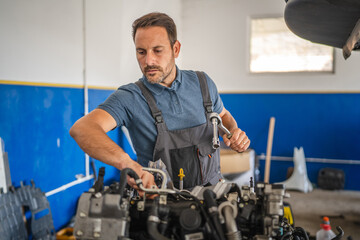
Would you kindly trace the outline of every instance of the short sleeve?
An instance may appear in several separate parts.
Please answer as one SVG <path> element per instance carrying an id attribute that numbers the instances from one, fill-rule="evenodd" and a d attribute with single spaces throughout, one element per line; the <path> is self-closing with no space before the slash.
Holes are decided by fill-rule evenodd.
<path id="1" fill-rule="evenodd" d="M 121 126 L 128 126 L 132 118 L 132 115 L 130 109 L 133 104 L 135 100 L 134 93 L 128 89 L 130 85 L 126 85 L 123 87 L 121 87 L 113 93 L 101 104 L 96 108 L 104 110 L 107 112 L 114 118 L 116 122 L 118 127 Z"/>

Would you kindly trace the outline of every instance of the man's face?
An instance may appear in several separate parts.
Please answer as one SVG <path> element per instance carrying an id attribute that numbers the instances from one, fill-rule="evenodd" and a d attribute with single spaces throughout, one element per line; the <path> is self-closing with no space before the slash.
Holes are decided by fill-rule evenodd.
<path id="1" fill-rule="evenodd" d="M 180 44 L 177 40 L 172 49 L 171 47 L 167 32 L 164 27 L 153 26 L 153 27 L 140 28 L 136 30 L 135 40 L 136 54 L 138 62 L 142 72 L 150 83 L 159 83 L 165 86 L 170 86 L 176 76 L 175 60 L 178 56 L 180 48 Z"/>

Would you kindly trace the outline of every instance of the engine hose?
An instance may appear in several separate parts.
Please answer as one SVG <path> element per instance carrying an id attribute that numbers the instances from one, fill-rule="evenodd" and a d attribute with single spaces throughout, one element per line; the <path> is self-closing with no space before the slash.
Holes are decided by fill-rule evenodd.
<path id="1" fill-rule="evenodd" d="M 215 197 L 216 196 L 214 192 L 212 190 L 208 189 L 206 189 L 203 194 L 204 200 L 208 208 L 209 213 L 211 217 L 213 223 L 215 227 L 215 229 L 219 236 L 221 240 L 225 240 L 225 236 L 219 219 L 219 215 L 218 208 Z"/>
<path id="2" fill-rule="evenodd" d="M 226 235 L 228 240 L 241 240 L 241 234 L 238 230 L 236 222 L 233 216 L 233 209 L 229 206 L 225 206 L 222 211 L 224 215 L 225 221 L 225 223 L 227 231 Z"/>
<path id="3" fill-rule="evenodd" d="M 285 240 L 286 238 L 291 236 L 292 234 L 292 232 L 290 231 L 288 232 L 286 232 L 281 238 L 281 240 Z"/>
<path id="4" fill-rule="evenodd" d="M 147 222 L 147 230 L 149 235 L 155 240 L 170 240 L 170 239 L 161 234 L 158 230 L 158 225 L 160 222 L 160 220 L 158 216 L 158 207 L 155 201 L 154 202 L 154 203 L 150 210 L 150 211 Z"/>
<path id="5" fill-rule="evenodd" d="M 124 168 L 126 169 L 121 170 L 120 177 L 119 189 L 120 199 L 124 198 L 123 197 L 125 188 L 127 184 L 127 175 L 128 175 L 136 180 L 135 181 L 139 179 L 139 177 L 134 170 L 133 170 L 129 168 Z"/>
<path id="6" fill-rule="evenodd" d="M 304 229 L 300 227 L 296 227 L 295 230 L 295 232 L 299 232 L 300 237 L 302 237 L 306 240 L 310 240 L 309 239 L 308 235 Z"/>
<path id="7" fill-rule="evenodd" d="M 161 222 L 158 228 L 160 233 L 163 234 L 165 234 L 166 228 L 167 230 L 169 218 L 170 208 L 166 205 L 161 204 L 160 206 L 159 204 L 158 213 L 159 217 L 161 220 Z"/>
<path id="8" fill-rule="evenodd" d="M 241 235 L 240 231 L 236 231 L 238 232 L 228 233 L 226 233 L 227 239 L 228 240 L 241 240 Z"/>

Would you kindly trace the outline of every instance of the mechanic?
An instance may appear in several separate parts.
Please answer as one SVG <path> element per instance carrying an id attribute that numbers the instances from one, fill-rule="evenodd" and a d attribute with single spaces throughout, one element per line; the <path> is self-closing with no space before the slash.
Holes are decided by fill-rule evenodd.
<path id="1" fill-rule="evenodd" d="M 210 113 L 215 112 L 219 114 L 224 126 L 233 134 L 229 140 L 225 134 L 223 138 L 225 144 L 238 152 L 244 151 L 250 146 L 250 141 L 243 130 L 238 128 L 236 121 L 224 107 L 214 82 L 205 73 L 178 69 L 174 61 L 179 55 L 181 45 L 177 38 L 176 26 L 172 18 L 163 13 L 154 12 L 145 15 L 134 21 L 132 36 L 135 44 L 137 60 L 143 74 L 142 78 L 137 82 L 121 86 L 93 111 L 78 120 L 70 130 L 70 134 L 78 144 L 89 156 L 119 169 L 130 168 L 134 170 L 142 180 L 145 188 L 149 188 L 156 184 L 153 175 L 141 168 L 155 165 L 165 167 L 175 186 L 179 188 L 179 170 L 185 174 L 183 188 L 191 188 L 197 185 L 215 184 L 221 179 L 219 150 L 212 148 L 213 128 L 208 118 Z M 129 131 L 134 148 L 137 154 L 137 162 L 131 159 L 127 153 L 107 136 L 107 132 L 119 126 L 125 126 Z M 138 189 L 133 179 L 128 179 L 131 187 Z"/>

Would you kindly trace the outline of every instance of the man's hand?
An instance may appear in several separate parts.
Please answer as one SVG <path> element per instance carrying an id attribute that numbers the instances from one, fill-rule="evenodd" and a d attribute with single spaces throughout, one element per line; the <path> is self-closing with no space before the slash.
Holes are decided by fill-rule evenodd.
<path id="1" fill-rule="evenodd" d="M 250 145 L 250 141 L 245 132 L 238 128 L 237 124 L 235 120 L 230 113 L 230 112 L 223 108 L 222 112 L 218 115 L 222 118 L 223 125 L 230 131 L 232 135 L 230 139 L 228 139 L 226 134 L 223 135 L 223 140 L 226 145 L 235 151 L 240 152 L 242 152 L 246 150 Z"/>
<path id="2" fill-rule="evenodd" d="M 234 150 L 234 151 L 241 152 L 245 151 L 250 145 L 250 141 L 245 132 L 238 128 L 235 129 L 231 131 L 232 135 L 233 136 L 229 139 L 228 139 L 226 134 L 223 135 L 223 140 L 226 145 L 227 146 Z"/>
<path id="3" fill-rule="evenodd" d="M 156 186 L 154 179 L 154 176 L 150 173 L 146 171 L 140 170 L 140 174 L 139 175 L 139 171 L 135 171 L 139 176 L 139 177 L 142 181 L 143 187 L 146 188 L 151 188 L 155 185 Z M 128 176 L 128 184 L 133 188 L 139 191 L 140 190 L 136 183 L 134 179 Z"/>
<path id="4" fill-rule="evenodd" d="M 156 185 L 154 178 L 154 177 L 150 172 L 142 170 L 142 166 L 135 162 L 133 162 L 133 166 L 129 167 L 133 169 L 142 181 L 143 187 L 146 188 L 151 188 Z M 144 192 L 140 190 L 136 183 L 134 179 L 128 176 L 127 175 L 127 180 L 129 185 L 133 188 L 138 191 L 140 196 L 143 197 L 144 193 Z"/>

